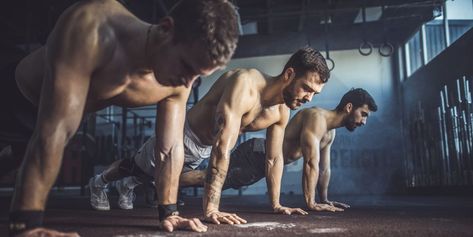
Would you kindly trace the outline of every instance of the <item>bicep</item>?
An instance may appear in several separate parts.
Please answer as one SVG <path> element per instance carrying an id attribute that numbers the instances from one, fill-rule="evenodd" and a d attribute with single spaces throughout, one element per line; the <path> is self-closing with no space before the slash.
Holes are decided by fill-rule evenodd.
<path id="1" fill-rule="evenodd" d="M 174 145 L 182 142 L 183 138 L 183 134 L 185 121 L 186 111 L 186 104 L 187 98 L 190 92 L 189 88 L 178 96 L 170 97 L 165 99 L 158 103 L 156 113 L 156 136 L 157 146 L 164 152 L 169 151 Z"/>
<path id="2" fill-rule="evenodd" d="M 270 126 L 267 130 L 266 148 L 268 157 L 273 158 L 277 156 L 282 155 L 282 149 L 284 140 L 285 130 L 286 127 L 289 119 L 289 111 L 283 108 L 281 111 L 280 120 L 276 123 Z"/>
<path id="3" fill-rule="evenodd" d="M 319 155 L 320 139 L 316 134 L 315 130 L 313 128 L 309 127 L 303 126 L 300 139 L 301 148 L 304 159 L 305 162 L 313 166 L 318 165 L 319 161 Z"/>
<path id="4" fill-rule="evenodd" d="M 216 134 L 217 138 L 217 142 L 224 142 L 226 146 L 232 147 L 236 142 L 236 140 L 240 131 L 242 117 L 243 117 L 245 113 L 249 111 L 249 104 L 251 104 L 251 97 L 249 97 L 247 87 L 243 85 L 241 80 L 233 82 L 225 89 L 221 98 L 217 105 L 214 124 Z M 215 144 L 219 146 L 224 144 Z"/>
<path id="5" fill-rule="evenodd" d="M 321 150 L 320 155 L 321 155 L 320 162 L 320 169 L 322 170 L 326 170 L 330 168 L 330 158 L 331 144 L 329 144 Z"/>
<path id="6" fill-rule="evenodd" d="M 40 132 L 49 134 L 62 131 L 69 133 L 65 136 L 69 137 L 77 130 L 83 115 L 88 92 L 89 82 L 88 76 L 74 73 L 72 69 L 62 68 L 57 71 L 47 75 L 43 82 L 39 107 L 38 120 L 38 128 Z"/>
<path id="7" fill-rule="evenodd" d="M 41 93 L 38 118 L 39 128 L 44 132 L 50 129 L 64 128 L 68 133 L 74 133 L 81 121 L 87 99 L 92 74 L 93 74 L 103 60 L 105 45 L 100 43 L 99 34 L 97 30 L 97 22 L 87 16 L 79 14 L 71 14 L 61 17 L 47 41 L 44 59 L 44 78 Z"/>
<path id="8" fill-rule="evenodd" d="M 321 161 L 320 165 L 322 170 L 330 169 L 330 163 L 331 147 L 334 141 L 335 137 L 335 130 L 331 130 L 330 133 L 331 133 L 331 137 L 330 140 L 326 146 L 322 149 L 320 153 L 321 155 Z"/>

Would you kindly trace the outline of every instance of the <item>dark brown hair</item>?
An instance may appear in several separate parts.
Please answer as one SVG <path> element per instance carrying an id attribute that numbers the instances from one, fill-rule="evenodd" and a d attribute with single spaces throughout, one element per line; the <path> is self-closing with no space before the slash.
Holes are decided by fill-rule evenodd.
<path id="1" fill-rule="evenodd" d="M 233 54 L 237 44 L 239 34 L 237 17 L 235 7 L 229 2 L 225 0 L 181 0 L 171 9 L 169 14 L 173 19 L 175 23 L 175 40 L 179 42 L 188 42 L 201 41 L 207 48 L 211 62 L 215 65 L 224 65 L 229 61 Z"/>
<path id="2" fill-rule="evenodd" d="M 364 106 L 365 104 L 368 105 L 369 110 L 375 112 L 376 112 L 378 108 L 372 96 L 365 90 L 361 88 L 353 88 L 345 94 L 342 98 L 339 104 L 337 105 L 336 110 L 341 111 L 343 110 L 346 104 L 351 103 L 352 103 L 354 109 Z"/>
<path id="3" fill-rule="evenodd" d="M 292 67 L 295 71 L 297 77 L 304 75 L 309 71 L 312 71 L 318 73 L 321 80 L 325 83 L 327 82 L 330 76 L 330 71 L 328 67 L 324 58 L 320 52 L 310 47 L 307 47 L 300 49 L 290 57 L 284 68 L 283 73 L 288 68 Z"/>

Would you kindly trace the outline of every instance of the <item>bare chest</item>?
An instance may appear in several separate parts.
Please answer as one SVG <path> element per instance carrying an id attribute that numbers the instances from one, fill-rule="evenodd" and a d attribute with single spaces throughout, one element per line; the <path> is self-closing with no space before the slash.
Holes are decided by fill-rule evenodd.
<path id="1" fill-rule="evenodd" d="M 261 107 L 260 107 L 250 113 L 246 115 L 242 118 L 241 128 L 241 132 L 257 131 L 268 128 L 270 126 L 280 120 L 280 113 L 277 105 L 272 107 L 262 109 Z"/>
<path id="2" fill-rule="evenodd" d="M 114 105 L 128 107 L 137 107 L 155 104 L 168 96 L 173 92 L 174 88 L 169 88 L 159 83 L 152 72 L 146 73 L 135 73 L 131 74 L 119 67 L 107 67 L 93 75 L 91 79 L 91 84 L 89 90 L 86 109 L 90 111 L 97 110 L 107 106 Z"/>

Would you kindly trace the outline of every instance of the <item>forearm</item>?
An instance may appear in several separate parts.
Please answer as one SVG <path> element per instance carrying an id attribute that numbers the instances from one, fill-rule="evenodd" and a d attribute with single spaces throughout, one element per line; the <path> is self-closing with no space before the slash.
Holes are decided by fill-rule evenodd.
<path id="1" fill-rule="evenodd" d="M 303 190 L 306 203 L 308 207 L 311 207 L 311 205 L 315 204 L 315 196 L 316 186 L 318 179 L 318 175 L 319 171 L 317 166 L 307 165 L 304 166 L 303 183 Z"/>
<path id="2" fill-rule="evenodd" d="M 208 167 L 206 178 L 204 186 L 204 192 L 203 203 L 204 213 L 208 213 L 219 210 L 219 206 L 222 188 L 226 177 L 227 171 L 229 164 L 229 158 L 228 149 L 217 147 L 211 151 L 210 163 Z"/>
<path id="3" fill-rule="evenodd" d="M 167 151 L 157 148 L 156 153 L 156 160 L 157 160 L 155 180 L 159 204 L 165 205 L 177 203 L 177 198 L 179 183 L 179 179 L 182 169 L 184 161 L 184 155 L 183 144 L 175 144 L 171 149 Z"/>
<path id="4" fill-rule="evenodd" d="M 321 202 L 329 200 L 328 199 L 328 189 L 331 173 L 330 169 L 329 169 L 322 171 L 320 174 L 318 185 L 318 191 L 319 197 Z"/>
<path id="5" fill-rule="evenodd" d="M 273 158 L 267 159 L 266 164 L 266 181 L 270 197 L 270 199 L 273 209 L 281 206 L 280 203 L 280 191 L 283 169 L 284 163 L 282 157 L 276 157 L 278 158 Z"/>
<path id="6" fill-rule="evenodd" d="M 58 175 L 65 145 L 68 138 L 65 134 L 56 133 L 56 134 L 49 136 L 43 136 L 33 135 L 30 141 L 25 154 L 25 159 L 18 175 L 15 190 L 15 192 L 11 208 L 13 210 L 44 210 L 48 194 Z"/>

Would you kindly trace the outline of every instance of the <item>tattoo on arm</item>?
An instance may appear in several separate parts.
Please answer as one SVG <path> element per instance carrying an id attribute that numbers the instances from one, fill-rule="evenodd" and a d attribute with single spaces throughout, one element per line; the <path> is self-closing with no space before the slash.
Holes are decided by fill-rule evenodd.
<path id="1" fill-rule="evenodd" d="M 219 184 L 223 184 L 224 181 L 226 177 L 226 172 L 218 172 L 218 169 L 214 167 L 209 166 L 206 177 L 206 183 L 210 185 L 218 183 Z"/>
<path id="2" fill-rule="evenodd" d="M 212 204 L 218 205 L 220 200 L 220 196 L 221 196 L 220 192 L 212 191 L 210 191 L 210 194 L 208 198 L 208 202 Z"/>

